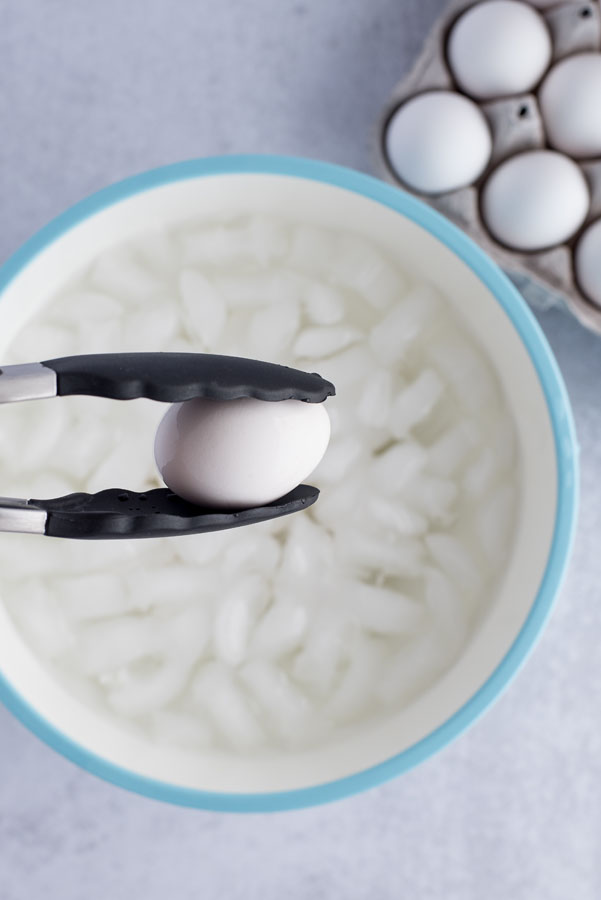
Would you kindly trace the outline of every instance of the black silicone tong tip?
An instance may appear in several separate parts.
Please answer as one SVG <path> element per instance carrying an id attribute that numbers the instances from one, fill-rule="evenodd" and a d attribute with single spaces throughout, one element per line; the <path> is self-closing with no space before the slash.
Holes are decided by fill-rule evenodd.
<path id="1" fill-rule="evenodd" d="M 276 364 L 246 358 L 206 354 L 184 353 L 122 353 L 87 355 L 53 359 L 41 363 L 57 374 L 57 392 L 59 396 L 82 394 L 122 400 L 141 398 L 173 403 L 200 397 L 221 400 L 228 400 L 250 397 L 267 401 L 278 401 L 293 399 L 314 403 L 322 402 L 335 394 L 334 386 L 319 375 Z"/>
<path id="2" fill-rule="evenodd" d="M 95 494 L 77 493 L 54 499 L 39 500 L 31 499 L 30 504 L 47 511 L 46 536 L 92 540 L 164 537 L 211 532 L 249 525 L 288 515 L 309 507 L 318 499 L 319 489 L 308 485 L 300 485 L 289 493 L 268 505 L 237 511 L 220 511 L 204 509 L 189 503 L 165 488 L 141 493 L 119 489 L 108 489 Z"/>

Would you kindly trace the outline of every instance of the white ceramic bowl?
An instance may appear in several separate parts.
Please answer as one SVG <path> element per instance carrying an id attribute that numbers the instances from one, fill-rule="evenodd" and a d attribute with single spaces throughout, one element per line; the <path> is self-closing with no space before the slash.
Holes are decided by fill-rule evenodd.
<path id="1" fill-rule="evenodd" d="M 143 233 L 154 222 L 167 226 L 187 220 L 261 211 L 280 214 L 324 226 L 350 228 L 380 244 L 405 267 L 437 284 L 467 319 L 503 385 L 517 427 L 522 467 L 521 503 L 514 547 L 496 602 L 456 664 L 443 679 L 404 710 L 350 737 L 316 749 L 273 758 L 242 759 L 220 753 L 202 758 L 182 750 L 152 746 L 85 707 L 47 676 L 0 604 L 0 697 L 30 729 L 66 756 L 107 780 L 154 797 L 201 808 L 265 811 L 319 803 L 349 794 L 407 770 L 453 739 L 495 699 L 514 674 L 537 638 L 560 586 L 575 524 L 577 489 L 577 452 L 571 412 L 563 383 L 545 339 L 521 297 L 495 264 L 460 231 L 417 199 L 372 178 L 334 166 L 303 160 L 274 157 L 227 157 L 181 163 L 136 176 L 100 192 L 67 211 L 31 239 L 0 271 L 0 352 L 23 325 L 66 280 L 109 246 Z"/>

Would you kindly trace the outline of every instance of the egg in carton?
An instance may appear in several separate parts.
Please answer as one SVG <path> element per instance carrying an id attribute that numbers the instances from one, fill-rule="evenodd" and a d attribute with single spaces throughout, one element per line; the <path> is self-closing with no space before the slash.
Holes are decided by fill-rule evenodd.
<path id="1" fill-rule="evenodd" d="M 378 167 L 385 178 L 421 197 L 466 231 L 504 268 L 535 306 L 564 302 L 584 325 L 601 334 L 601 7 L 598 0 L 555 2 L 548 0 L 527 3 L 520 0 L 454 0 L 434 26 L 412 70 L 398 83 L 379 126 Z"/>

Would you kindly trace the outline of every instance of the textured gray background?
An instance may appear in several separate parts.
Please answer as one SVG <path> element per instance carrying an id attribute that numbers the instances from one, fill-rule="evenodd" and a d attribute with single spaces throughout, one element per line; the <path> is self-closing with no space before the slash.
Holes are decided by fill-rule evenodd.
<path id="1" fill-rule="evenodd" d="M 573 399 L 582 448 L 583 496 L 579 535 L 567 585 L 546 634 L 521 676 L 491 712 L 448 750 L 395 783 L 328 807 L 273 816 L 230 817 L 172 808 L 126 793 L 86 775 L 38 742 L 6 712 L 0 709 L 0 900 L 112 900 L 219 897 L 231 900 L 319 898 L 425 900 L 597 900 L 601 895 L 601 695 L 600 512 L 601 416 L 598 401 L 601 378 L 601 343 L 560 311 L 539 317 L 562 367 Z M 370 171 L 369 137 L 391 87 L 410 64 L 440 6 L 440 0 L 109 0 L 94 3 L 72 0 L 0 0 L 0 258 L 4 258 L 45 221 L 88 193 L 133 172 L 182 158 L 223 152 L 256 151 L 310 155 Z"/>

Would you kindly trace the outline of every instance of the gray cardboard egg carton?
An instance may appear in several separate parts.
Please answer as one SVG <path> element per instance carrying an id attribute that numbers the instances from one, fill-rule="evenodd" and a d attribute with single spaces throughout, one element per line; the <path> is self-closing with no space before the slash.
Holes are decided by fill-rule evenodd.
<path id="1" fill-rule="evenodd" d="M 575 160 L 585 174 L 591 192 L 591 205 L 585 225 L 572 240 L 545 251 L 524 253 L 511 250 L 496 242 L 482 222 L 479 209 L 479 188 L 491 170 L 501 161 L 519 152 L 546 147 L 546 137 L 537 99 L 536 92 L 482 103 L 470 97 L 481 109 L 489 122 L 493 141 L 492 155 L 486 170 L 472 186 L 444 194 L 434 195 L 421 194 L 404 184 L 391 167 L 385 151 L 384 140 L 387 123 L 401 103 L 418 94 L 433 89 L 449 89 L 462 93 L 456 85 L 446 61 L 445 46 L 449 30 L 461 12 L 477 4 L 472 0 L 453 0 L 434 25 L 414 66 L 395 88 L 379 127 L 377 155 L 380 174 L 387 180 L 419 196 L 462 228 L 506 270 L 529 301 L 538 308 L 564 303 L 585 326 L 601 334 L 601 310 L 581 293 L 575 280 L 572 259 L 572 249 L 581 233 L 591 221 L 601 216 L 601 159 L 587 161 Z M 539 11 L 548 25 L 553 43 L 553 63 L 573 53 L 601 50 L 601 7 L 598 0 L 571 1 Z"/>

